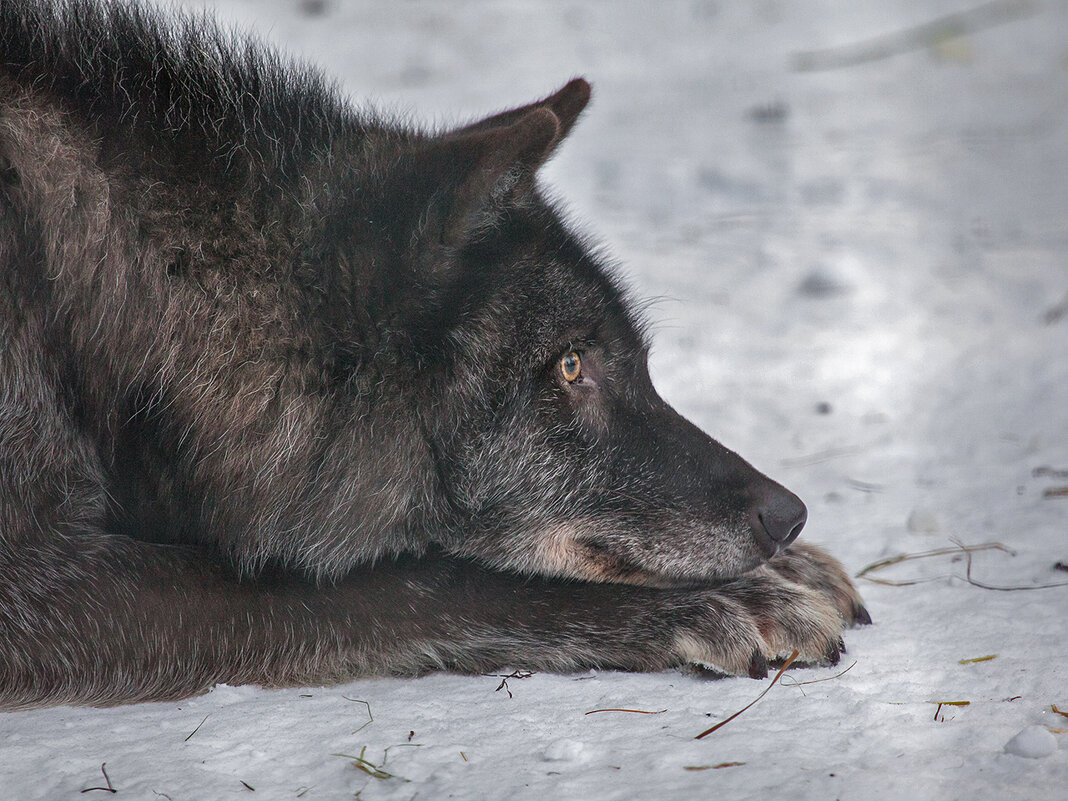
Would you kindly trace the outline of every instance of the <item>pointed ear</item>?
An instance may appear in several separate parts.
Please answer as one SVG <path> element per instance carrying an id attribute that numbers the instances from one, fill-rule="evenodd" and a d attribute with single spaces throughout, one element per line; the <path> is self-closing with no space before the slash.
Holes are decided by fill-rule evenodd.
<path id="1" fill-rule="evenodd" d="M 591 85 L 584 78 L 575 78 L 552 95 L 528 105 L 496 114 L 460 129 L 456 133 L 460 134 L 509 126 L 536 109 L 545 108 L 553 112 L 559 121 L 559 132 L 557 144 L 565 138 L 590 100 L 591 94 Z"/>
<path id="2" fill-rule="evenodd" d="M 559 136 L 560 121 L 550 108 L 535 107 L 509 123 L 478 129 L 463 129 L 430 141 L 421 155 L 430 173 L 441 176 L 441 184 L 431 201 L 425 224 L 440 227 L 440 243 L 450 247 L 457 247 L 468 241 L 480 231 L 493 225 L 506 205 L 521 197 L 532 185 L 535 172 L 550 154 Z"/>

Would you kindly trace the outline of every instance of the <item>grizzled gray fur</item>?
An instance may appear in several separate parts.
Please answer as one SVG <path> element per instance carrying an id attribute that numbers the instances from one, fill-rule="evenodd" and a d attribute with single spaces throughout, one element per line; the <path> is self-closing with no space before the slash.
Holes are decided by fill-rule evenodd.
<path id="1" fill-rule="evenodd" d="M 842 627 L 869 620 L 852 585 L 833 558 L 794 541 L 806 519 L 802 502 L 679 416 L 658 397 L 648 378 L 644 333 L 618 284 L 539 190 L 535 176 L 587 105 L 590 85 L 578 78 L 544 100 L 447 132 L 420 131 L 352 109 L 320 75 L 198 17 L 159 14 L 141 5 L 80 0 L 0 0 L 0 705 L 103 704 L 183 697 L 221 682 L 290 685 L 440 669 L 487 671 L 504 666 L 563 671 L 592 667 L 653 670 L 700 660 L 732 673 L 766 674 L 766 663 L 796 650 L 810 663 L 838 659 Z"/>

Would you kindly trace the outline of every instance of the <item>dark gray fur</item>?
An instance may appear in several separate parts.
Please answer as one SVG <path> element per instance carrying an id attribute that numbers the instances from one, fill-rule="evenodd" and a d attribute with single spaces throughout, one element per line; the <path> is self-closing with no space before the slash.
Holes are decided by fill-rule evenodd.
<path id="1" fill-rule="evenodd" d="M 351 110 L 317 73 L 190 15 L 162 17 L 141 5 L 0 0 L 0 704 L 106 703 L 183 697 L 220 682 L 280 685 L 335 681 L 360 674 L 495 669 L 569 670 L 594 666 L 648 671 L 699 659 L 731 672 L 763 673 L 765 661 L 798 649 L 809 662 L 837 658 L 842 627 L 868 618 L 851 584 L 835 561 L 811 546 L 791 545 L 805 517 L 800 501 L 675 414 L 649 384 L 642 330 L 605 266 L 538 191 L 534 175 L 584 109 L 590 87 L 578 79 L 544 100 L 447 133 L 418 131 Z M 579 353 L 583 374 L 571 382 L 561 376 L 561 357 Z"/>

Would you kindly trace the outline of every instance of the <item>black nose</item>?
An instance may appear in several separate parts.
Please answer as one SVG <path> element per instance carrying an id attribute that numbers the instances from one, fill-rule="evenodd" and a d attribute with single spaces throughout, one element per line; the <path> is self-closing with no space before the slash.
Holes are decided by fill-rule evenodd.
<path id="1" fill-rule="evenodd" d="M 756 540 L 769 557 L 787 546 L 798 537 L 807 519 L 807 510 L 803 502 L 795 495 L 779 485 L 771 485 L 764 490 L 761 497 L 754 505 L 754 520 L 752 526 Z"/>

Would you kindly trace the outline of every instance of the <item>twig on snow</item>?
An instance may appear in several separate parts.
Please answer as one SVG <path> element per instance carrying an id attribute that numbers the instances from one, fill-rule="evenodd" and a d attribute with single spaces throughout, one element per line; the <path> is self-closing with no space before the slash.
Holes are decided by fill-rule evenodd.
<path id="1" fill-rule="evenodd" d="M 114 794 L 118 792 L 113 786 L 106 771 L 106 763 L 101 763 L 101 771 L 105 779 L 107 787 L 93 787 L 84 789 L 80 791 L 82 794 L 93 791 L 105 791 Z"/>
<path id="2" fill-rule="evenodd" d="M 916 553 L 904 554 L 878 561 L 868 565 L 856 574 L 856 578 L 863 578 L 874 583 L 890 586 L 909 586 L 927 581 L 932 581 L 937 579 L 891 580 L 871 577 L 870 574 L 888 567 L 908 561 L 958 554 L 962 550 L 968 553 L 989 550 L 997 550 L 1015 555 L 1013 551 L 1001 543 L 994 542 L 970 546 L 956 545 L 952 548 L 945 548 Z"/>
<path id="3" fill-rule="evenodd" d="M 799 651 L 795 649 L 786 660 L 768 686 L 752 701 L 740 710 L 701 733 L 696 736 L 695 739 L 701 739 L 716 731 L 742 714 L 758 702 L 772 689 L 792 663 L 796 660 L 799 655 Z"/>

